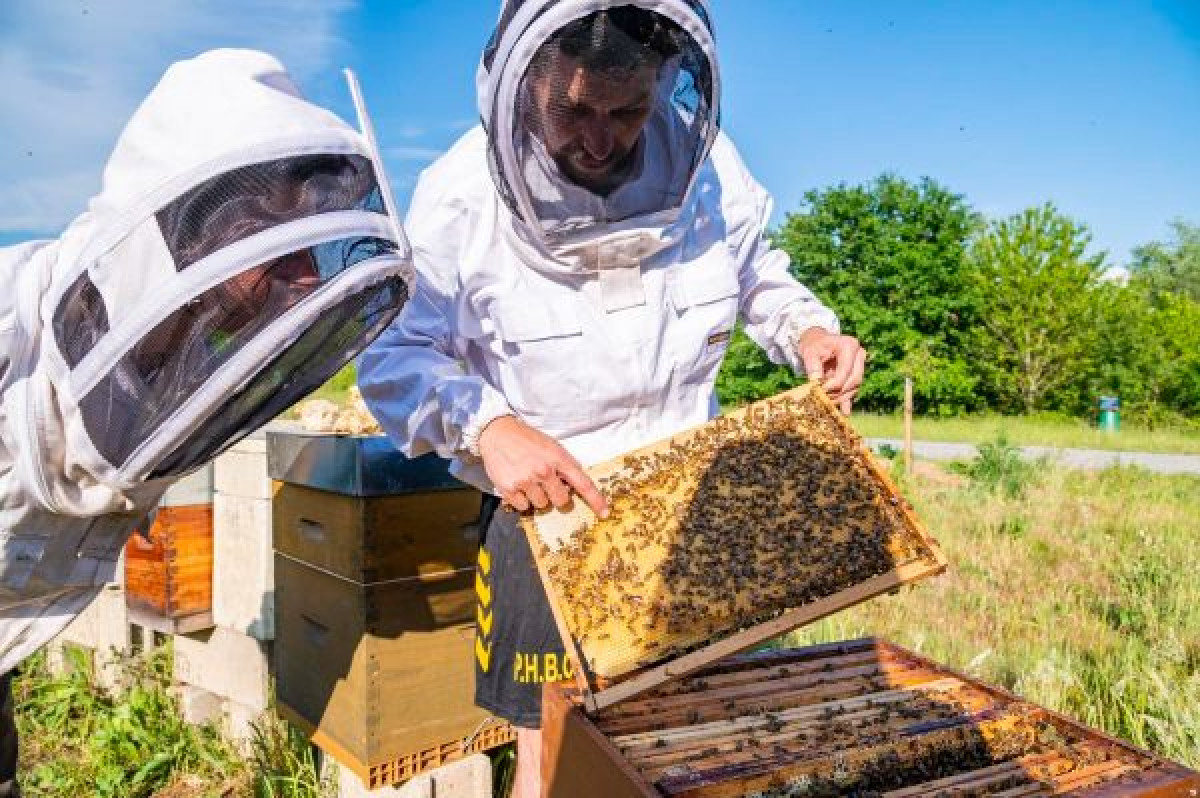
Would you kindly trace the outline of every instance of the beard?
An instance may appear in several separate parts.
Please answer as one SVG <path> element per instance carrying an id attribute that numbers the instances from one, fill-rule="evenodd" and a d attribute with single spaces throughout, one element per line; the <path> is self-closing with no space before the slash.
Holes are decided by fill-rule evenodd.
<path id="1" fill-rule="evenodd" d="M 637 148 L 636 143 L 622 152 L 615 152 L 601 165 L 594 167 L 585 163 L 589 158 L 582 145 L 573 145 L 551 156 L 559 170 L 574 183 L 600 196 L 606 196 L 628 180 L 635 167 Z"/>

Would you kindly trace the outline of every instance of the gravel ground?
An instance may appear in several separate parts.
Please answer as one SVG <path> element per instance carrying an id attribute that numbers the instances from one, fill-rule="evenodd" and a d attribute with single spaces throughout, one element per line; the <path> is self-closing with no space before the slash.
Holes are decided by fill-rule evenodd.
<path id="1" fill-rule="evenodd" d="M 1144 452 L 1132 452 L 1038 446 L 1019 447 L 1025 457 L 1031 459 L 1045 458 L 1062 466 L 1091 470 L 1097 470 L 1116 465 L 1134 465 L 1156 473 L 1171 474 L 1200 474 L 1200 455 L 1167 454 Z M 914 449 L 917 457 L 932 460 L 970 460 L 977 454 L 976 444 L 914 441 Z M 885 444 L 901 450 L 904 441 L 894 438 L 868 438 L 867 442 L 873 449 Z"/>

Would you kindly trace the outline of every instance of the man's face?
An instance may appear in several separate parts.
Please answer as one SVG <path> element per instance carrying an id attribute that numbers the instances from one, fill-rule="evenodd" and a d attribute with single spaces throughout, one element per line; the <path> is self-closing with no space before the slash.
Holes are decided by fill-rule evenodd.
<path id="1" fill-rule="evenodd" d="M 225 315 L 222 326 L 228 328 L 237 328 L 249 323 L 267 308 L 269 298 L 274 290 L 283 300 L 284 309 L 290 308 L 320 286 L 321 279 L 315 263 L 309 250 L 301 250 L 245 270 L 225 282 L 221 305 Z"/>
<path id="2" fill-rule="evenodd" d="M 557 54 L 548 59 L 548 64 L 531 82 L 536 127 L 543 145 L 565 175 L 581 186 L 602 194 L 615 189 L 625 177 L 635 147 L 654 106 L 658 69 L 653 63 L 631 70 L 589 70 L 572 58 Z"/>

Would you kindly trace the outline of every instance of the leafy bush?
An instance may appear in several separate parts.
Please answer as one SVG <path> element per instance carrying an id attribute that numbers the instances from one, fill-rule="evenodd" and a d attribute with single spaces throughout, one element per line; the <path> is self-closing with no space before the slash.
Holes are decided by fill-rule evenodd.
<path id="1" fill-rule="evenodd" d="M 1006 436 L 1002 434 L 993 441 L 979 444 L 977 457 L 961 469 L 974 486 L 990 493 L 999 493 L 1007 498 L 1014 499 L 1023 498 L 1030 487 L 1037 482 L 1038 467 L 1024 459 L 1019 448 L 1009 443 Z"/>

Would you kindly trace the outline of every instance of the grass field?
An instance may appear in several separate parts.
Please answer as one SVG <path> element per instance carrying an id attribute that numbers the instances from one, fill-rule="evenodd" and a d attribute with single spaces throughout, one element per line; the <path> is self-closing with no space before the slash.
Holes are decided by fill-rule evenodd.
<path id="1" fill-rule="evenodd" d="M 927 466 L 926 476 L 903 479 L 903 487 L 932 533 L 941 541 L 952 564 L 946 575 L 832 617 L 787 639 L 796 644 L 876 635 L 905 645 L 1133 742 L 1200 768 L 1200 510 L 1200 478 L 1159 476 L 1128 468 L 1089 472 L 1029 469 L 1016 478 L 1016 497 L 986 490 L 988 485 L 1012 485 L 1003 469 L 976 469 L 976 480 L 957 480 Z"/>
<path id="2" fill-rule="evenodd" d="M 1175 426 L 1151 429 L 1128 424 L 1118 433 L 1105 432 L 1084 421 L 1059 418 L 983 416 L 948 419 L 918 418 L 914 420 L 914 438 L 918 440 L 977 443 L 994 439 L 1002 434 L 1013 444 L 1168 453 L 1200 454 L 1200 426 L 1191 427 Z M 855 413 L 851 418 L 853 425 L 863 436 L 898 438 L 903 435 L 903 421 L 899 415 L 880 415 Z"/>

